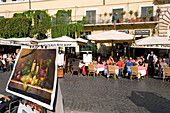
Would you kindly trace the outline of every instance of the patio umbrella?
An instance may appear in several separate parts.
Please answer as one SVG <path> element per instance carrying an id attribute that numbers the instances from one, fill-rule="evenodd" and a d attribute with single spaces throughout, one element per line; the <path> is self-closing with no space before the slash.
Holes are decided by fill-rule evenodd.
<path id="1" fill-rule="evenodd" d="M 112 51 L 113 49 L 113 43 L 117 43 L 128 42 L 132 42 L 134 39 L 134 35 L 123 33 L 125 32 L 120 32 L 113 30 L 109 30 L 111 31 L 101 32 L 103 33 L 98 33 L 90 35 L 87 35 L 87 38 L 90 40 L 94 41 L 98 43 L 112 43 Z M 113 56 L 113 53 L 112 54 Z"/>
<path id="2" fill-rule="evenodd" d="M 76 42 L 76 40 L 70 37 L 66 36 L 64 36 L 57 38 L 55 38 L 51 39 L 53 38 L 41 40 L 38 42 Z"/>
<path id="3" fill-rule="evenodd" d="M 4 42 L 4 44 L 13 45 L 19 45 L 17 46 L 24 45 L 30 45 L 34 43 L 34 44 L 39 42 L 37 41 L 39 40 L 35 40 L 34 38 L 11 38 L 7 39 L 2 39 L 1 41 L 2 45 Z"/>
<path id="4" fill-rule="evenodd" d="M 170 39 L 166 37 L 165 37 L 151 36 L 149 37 L 143 38 L 135 41 L 135 44 L 138 45 L 170 45 Z"/>
<path id="5" fill-rule="evenodd" d="M 76 40 L 79 45 L 88 45 L 88 41 L 90 41 L 82 38 L 77 38 Z M 91 43 L 96 43 L 93 41 L 91 41 Z"/>
<path id="6" fill-rule="evenodd" d="M 112 42 L 117 43 L 126 42 L 130 41 L 130 42 L 134 40 L 134 35 L 128 34 L 121 32 L 116 31 L 114 30 L 110 30 L 112 31 L 101 32 L 103 33 L 98 33 L 90 35 L 87 35 L 87 38 L 90 40 L 100 43 L 114 43 Z"/>

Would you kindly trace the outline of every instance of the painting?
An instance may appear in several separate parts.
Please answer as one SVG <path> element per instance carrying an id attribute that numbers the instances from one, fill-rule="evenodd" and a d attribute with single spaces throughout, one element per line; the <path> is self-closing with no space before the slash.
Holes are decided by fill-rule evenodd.
<path id="1" fill-rule="evenodd" d="M 57 50 L 55 49 L 29 49 L 23 48 L 20 52 L 17 59 L 13 70 L 10 78 L 7 85 L 6 91 L 20 97 L 33 102 L 48 109 L 52 110 L 57 86 L 57 60 Z"/>

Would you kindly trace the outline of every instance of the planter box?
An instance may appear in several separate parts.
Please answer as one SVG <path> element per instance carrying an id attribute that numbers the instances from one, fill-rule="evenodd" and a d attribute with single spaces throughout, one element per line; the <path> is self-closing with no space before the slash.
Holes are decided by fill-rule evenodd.
<path id="1" fill-rule="evenodd" d="M 141 18 L 137 18 L 136 20 L 137 22 L 141 22 Z"/>
<path id="2" fill-rule="evenodd" d="M 136 22 L 136 20 L 134 19 L 132 19 L 132 22 Z"/>
<path id="3" fill-rule="evenodd" d="M 124 23 L 124 19 L 123 18 L 119 18 L 119 23 Z"/>
<path id="4" fill-rule="evenodd" d="M 146 17 L 146 21 L 149 22 L 150 21 L 150 17 Z"/>
<path id="5" fill-rule="evenodd" d="M 130 23 L 133 21 L 130 19 L 127 21 Z"/>

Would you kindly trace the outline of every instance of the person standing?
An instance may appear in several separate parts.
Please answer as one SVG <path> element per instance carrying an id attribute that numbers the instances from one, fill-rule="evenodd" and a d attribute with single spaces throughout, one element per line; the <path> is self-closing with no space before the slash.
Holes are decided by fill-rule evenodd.
<path id="1" fill-rule="evenodd" d="M 147 57 L 148 63 L 148 74 L 150 75 L 154 75 L 154 69 L 155 71 L 154 66 L 154 62 L 156 61 L 156 57 L 154 53 L 153 52 L 152 50 L 150 54 L 149 53 Z"/>

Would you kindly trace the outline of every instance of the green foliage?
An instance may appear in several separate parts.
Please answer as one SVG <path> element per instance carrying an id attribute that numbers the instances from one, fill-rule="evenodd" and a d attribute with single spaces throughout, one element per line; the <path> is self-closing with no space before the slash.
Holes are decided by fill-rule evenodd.
<path id="1" fill-rule="evenodd" d="M 0 21 L 0 37 L 5 38 L 6 38 L 17 37 L 15 38 L 25 37 L 29 36 L 32 28 L 31 24 L 32 22 L 30 18 L 22 17 L 15 17 L 13 18 L 1 18 Z"/>
<path id="2" fill-rule="evenodd" d="M 55 38 L 60 37 L 66 35 L 70 37 L 74 37 L 76 32 L 77 32 L 77 35 L 80 36 L 80 32 L 82 31 L 83 27 L 83 23 L 87 23 L 86 19 L 88 18 L 82 18 L 85 20 L 79 21 L 78 22 L 73 24 L 71 18 L 71 12 L 73 11 L 69 10 L 57 10 L 59 11 L 55 14 L 56 18 L 56 25 L 52 26 L 52 31 L 51 29 L 52 37 L 53 38 Z M 68 18 L 66 19 L 66 15 L 65 17 L 66 13 L 69 16 L 67 16 Z"/>
<path id="3" fill-rule="evenodd" d="M 130 10 L 129 13 L 131 15 L 133 15 L 134 11 L 133 13 L 133 10 Z"/>

